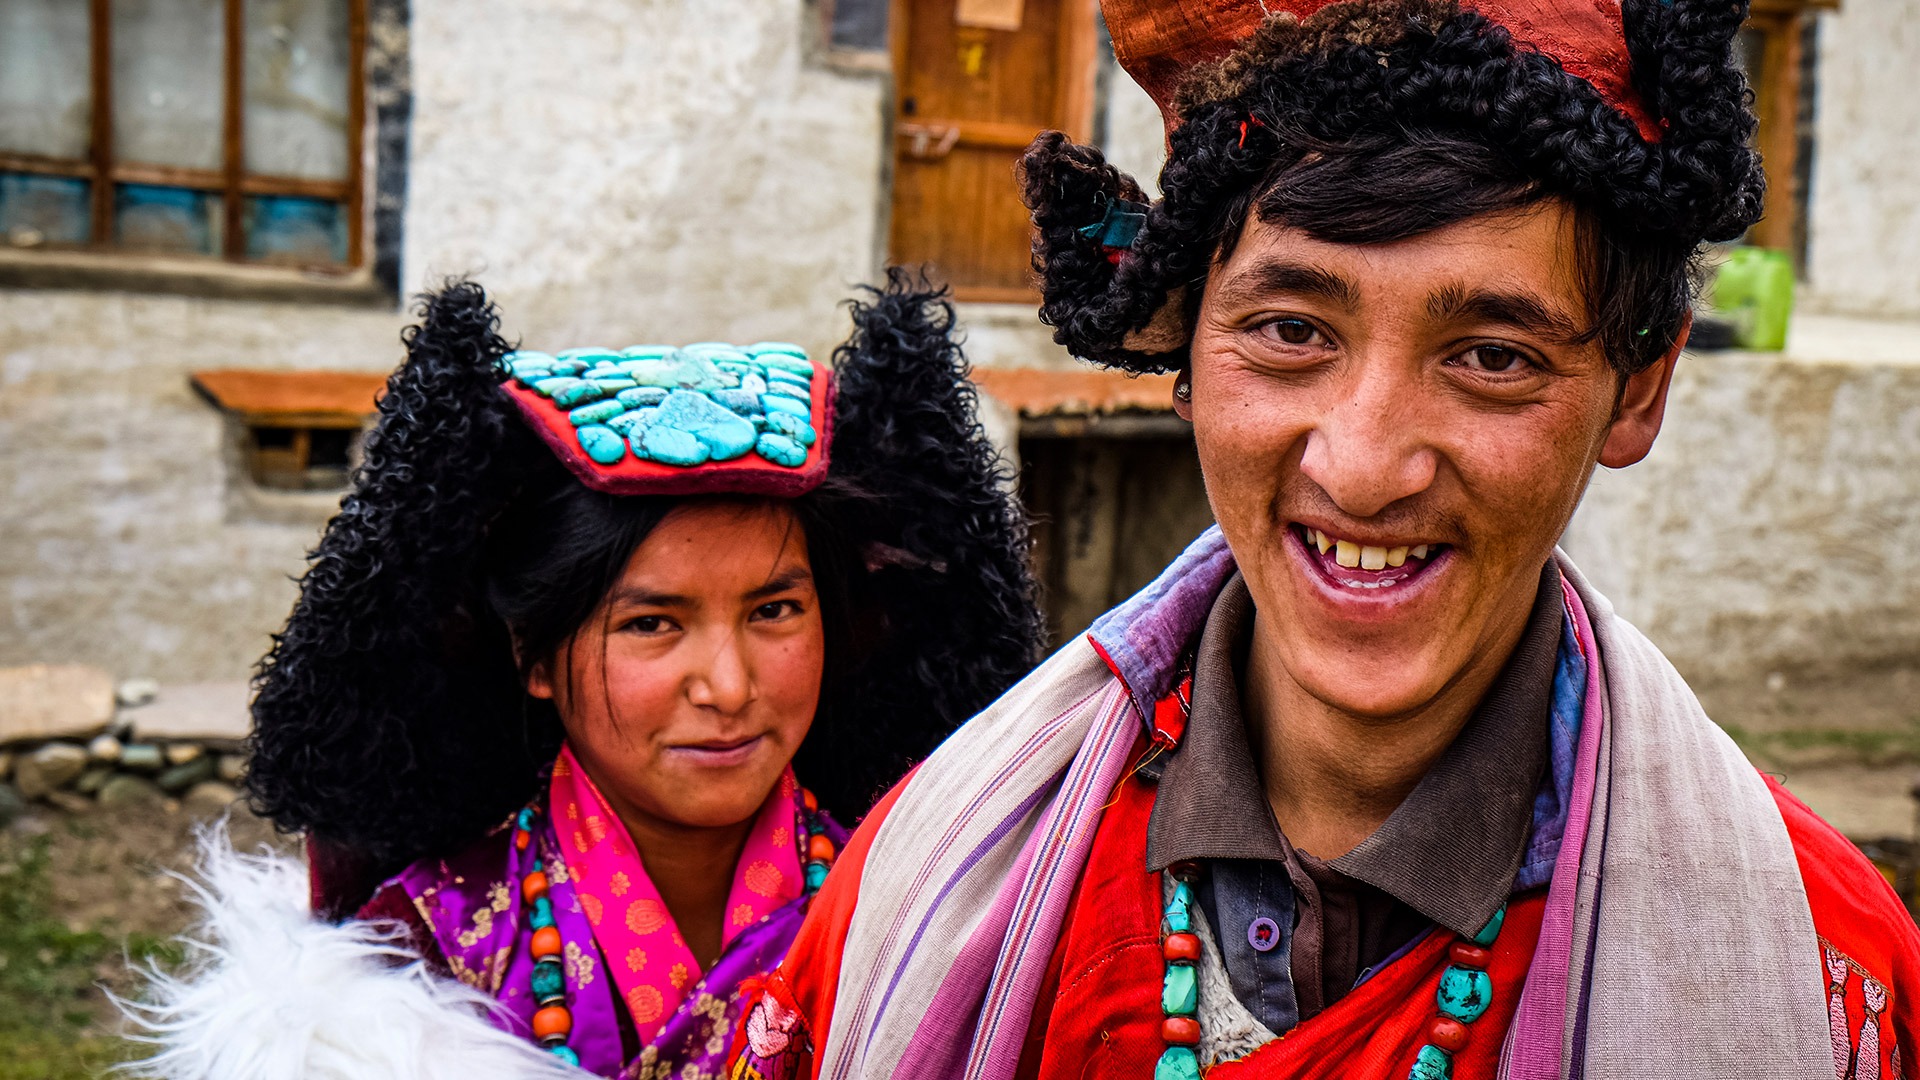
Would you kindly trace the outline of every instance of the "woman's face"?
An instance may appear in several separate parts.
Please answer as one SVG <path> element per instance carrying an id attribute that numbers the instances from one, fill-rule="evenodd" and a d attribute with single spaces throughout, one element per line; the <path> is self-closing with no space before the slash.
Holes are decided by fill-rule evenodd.
<path id="1" fill-rule="evenodd" d="M 789 508 L 778 503 L 706 501 L 686 504 L 670 513 L 637 548 L 599 610 L 553 657 L 532 666 L 528 692 L 555 702 L 574 753 L 619 814 L 631 820 L 635 813 L 668 826 L 719 827 L 737 824 L 753 816 L 807 733 L 818 703 L 825 653 L 825 633 L 803 530 Z"/>

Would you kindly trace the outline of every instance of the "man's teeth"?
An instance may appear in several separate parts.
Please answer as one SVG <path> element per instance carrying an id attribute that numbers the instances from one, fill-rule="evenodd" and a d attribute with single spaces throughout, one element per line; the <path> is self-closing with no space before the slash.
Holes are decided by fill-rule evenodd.
<path id="1" fill-rule="evenodd" d="M 1393 548 L 1357 544 L 1351 541 L 1332 538 L 1318 529 L 1306 529 L 1308 538 L 1322 556 L 1333 550 L 1336 564 L 1344 568 L 1374 571 L 1401 567 L 1410 559 L 1423 560 L 1429 557 L 1431 545 L 1398 546 Z"/>
<path id="2" fill-rule="evenodd" d="M 1355 568 L 1360 565 L 1361 555 L 1361 547 L 1347 540 L 1340 540 L 1335 542 L 1335 558 L 1338 565 L 1347 568 Z"/>

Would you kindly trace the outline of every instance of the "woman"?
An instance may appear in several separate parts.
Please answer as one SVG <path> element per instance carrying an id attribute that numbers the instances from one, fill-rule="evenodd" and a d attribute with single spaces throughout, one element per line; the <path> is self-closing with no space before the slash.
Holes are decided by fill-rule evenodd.
<path id="1" fill-rule="evenodd" d="M 1022 523 L 977 423 L 948 304 L 898 276 L 854 311 L 856 329 L 829 372 L 783 344 L 510 353 L 482 290 L 458 283 L 430 299 L 386 394 L 354 488 L 315 553 L 289 624 L 262 665 L 248 790 L 258 811 L 308 839 L 314 909 L 363 937 L 397 923 L 414 967 L 385 967 L 387 983 L 439 973 L 486 997 L 496 1026 L 598 1076 L 721 1076 L 745 997 L 784 954 L 846 831 L 888 784 L 1028 668 L 1040 637 Z M 235 1023 L 227 1001 L 222 1040 L 303 1014 L 303 1037 L 399 1076 L 422 1044 L 468 1038 L 392 1031 L 396 1010 L 369 1010 L 363 981 L 317 1005 L 290 1005 L 281 988 L 252 986 L 225 996 L 256 998 L 260 1024 Z M 160 997 L 164 1052 L 147 1066 L 155 1075 L 283 1075 L 195 1057 L 212 1038 L 181 992 Z M 216 957 L 195 987 L 236 964 Z"/>

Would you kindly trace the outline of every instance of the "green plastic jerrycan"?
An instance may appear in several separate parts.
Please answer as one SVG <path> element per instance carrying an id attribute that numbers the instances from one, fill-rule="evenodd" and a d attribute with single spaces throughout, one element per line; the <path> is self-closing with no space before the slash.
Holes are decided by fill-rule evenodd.
<path id="1" fill-rule="evenodd" d="M 1735 324 L 1740 346 L 1748 349 L 1774 351 L 1784 348 L 1793 301 L 1794 273 L 1791 261 L 1785 252 L 1757 247 L 1741 247 L 1733 250 L 1714 278 L 1711 301 L 1713 307 Z"/>

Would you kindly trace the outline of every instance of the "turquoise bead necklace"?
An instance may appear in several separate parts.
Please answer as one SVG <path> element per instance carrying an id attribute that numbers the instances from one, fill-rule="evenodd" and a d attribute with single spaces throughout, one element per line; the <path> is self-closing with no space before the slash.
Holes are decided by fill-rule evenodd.
<path id="1" fill-rule="evenodd" d="M 1200 1040 L 1196 965 L 1202 948 L 1192 929 L 1193 884 L 1198 870 L 1192 863 L 1180 863 L 1167 868 L 1174 881 L 1161 921 L 1163 958 L 1165 962 L 1162 993 L 1162 1040 L 1167 1046 L 1155 1066 L 1154 1080 L 1199 1080 L 1201 1069 L 1195 1048 Z M 1492 1004 L 1492 982 L 1486 970 L 1493 945 L 1503 927 L 1506 909 L 1504 904 L 1471 940 L 1457 940 L 1449 947 L 1449 963 L 1442 973 L 1436 996 L 1436 1013 L 1427 1026 L 1427 1042 L 1419 1049 L 1408 1075 L 1409 1080 L 1452 1080 L 1453 1056 L 1467 1045 L 1471 1026 Z"/>

